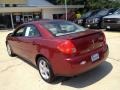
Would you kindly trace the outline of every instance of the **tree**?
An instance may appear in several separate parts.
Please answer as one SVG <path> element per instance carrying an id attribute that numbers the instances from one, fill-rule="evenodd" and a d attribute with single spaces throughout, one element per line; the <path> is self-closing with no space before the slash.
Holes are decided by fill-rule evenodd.
<path id="1" fill-rule="evenodd" d="M 63 4 L 65 3 L 65 0 L 60 0 L 56 0 L 57 3 L 62 5 Z M 68 2 L 66 3 L 70 2 L 70 0 L 66 0 Z"/>
<path id="2" fill-rule="evenodd" d="M 83 4 L 84 0 L 66 0 L 68 5 L 79 5 Z M 65 0 L 46 0 L 48 1 L 56 5 L 56 4 L 59 5 L 64 5 L 65 4 Z"/>
<path id="3" fill-rule="evenodd" d="M 95 9 L 108 8 L 118 8 L 120 6 L 120 2 L 116 0 L 85 0 L 85 9 Z"/>

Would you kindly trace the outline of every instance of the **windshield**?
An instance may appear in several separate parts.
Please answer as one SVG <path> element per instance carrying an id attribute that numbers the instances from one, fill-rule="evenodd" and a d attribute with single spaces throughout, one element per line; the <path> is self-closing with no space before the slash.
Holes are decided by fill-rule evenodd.
<path id="1" fill-rule="evenodd" d="M 115 14 L 120 14 L 120 9 L 118 9 L 118 10 L 113 13 Z"/>
<path id="2" fill-rule="evenodd" d="M 92 13 L 92 11 L 91 11 L 87 12 L 87 13 L 82 16 L 84 17 L 89 17 Z"/>
<path id="3" fill-rule="evenodd" d="M 106 15 L 109 11 L 108 9 L 105 9 L 100 11 L 94 16 L 102 16 Z"/>
<path id="4" fill-rule="evenodd" d="M 50 32 L 55 36 L 59 36 L 64 35 L 75 33 L 83 31 L 84 31 L 86 30 L 82 27 L 75 24 L 71 22 L 65 21 L 53 21 L 49 22 L 45 22 L 41 24 Z"/>

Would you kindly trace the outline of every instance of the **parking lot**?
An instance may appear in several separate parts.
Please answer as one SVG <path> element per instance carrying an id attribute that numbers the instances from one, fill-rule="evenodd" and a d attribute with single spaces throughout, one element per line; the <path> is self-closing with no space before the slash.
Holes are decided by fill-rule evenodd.
<path id="1" fill-rule="evenodd" d="M 6 35 L 11 31 L 0 31 L 0 90 L 76 90 L 80 89 L 87 90 L 119 90 L 120 86 L 120 32 L 116 31 L 116 32 L 109 31 L 105 31 L 106 36 L 107 38 L 107 42 L 109 46 L 110 53 L 108 59 L 99 66 L 96 68 L 90 71 L 80 75 L 76 77 L 69 78 L 61 77 L 56 80 L 56 82 L 49 84 L 43 81 L 39 75 L 39 74 L 38 70 L 29 64 L 25 62 L 21 59 L 17 57 L 12 57 L 12 58 L 8 56 L 7 51 L 5 45 L 5 41 Z"/>

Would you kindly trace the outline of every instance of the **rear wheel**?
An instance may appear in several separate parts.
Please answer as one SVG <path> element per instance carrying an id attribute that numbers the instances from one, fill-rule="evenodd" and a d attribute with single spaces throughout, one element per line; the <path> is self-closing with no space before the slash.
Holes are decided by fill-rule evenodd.
<path id="1" fill-rule="evenodd" d="M 7 49 L 8 55 L 14 57 L 12 56 L 16 56 L 15 55 L 12 50 L 9 44 L 6 45 Z"/>
<path id="2" fill-rule="evenodd" d="M 43 57 L 39 57 L 38 60 L 37 64 L 39 71 L 40 74 L 43 80 L 49 83 L 53 82 L 53 81 L 55 78 L 54 74 L 49 63 L 48 63 L 47 59 L 46 59 Z"/>

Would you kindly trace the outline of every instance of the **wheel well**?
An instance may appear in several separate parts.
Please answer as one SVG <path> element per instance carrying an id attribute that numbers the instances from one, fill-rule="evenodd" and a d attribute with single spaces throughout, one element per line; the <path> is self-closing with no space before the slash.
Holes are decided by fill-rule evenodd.
<path id="1" fill-rule="evenodd" d="M 40 54 L 38 54 L 35 59 L 35 60 L 37 66 L 37 61 L 39 57 L 43 57 L 46 58 L 46 57 Z"/>
<path id="2" fill-rule="evenodd" d="M 38 58 L 41 57 L 42 57 L 48 60 L 44 55 L 39 54 L 37 55 L 36 56 L 35 61 L 37 67 Z M 51 63 L 48 61 L 48 63 L 50 66 L 51 70 L 53 70 Z"/>
<path id="3" fill-rule="evenodd" d="M 7 46 L 8 42 L 8 41 L 5 42 Z"/>

